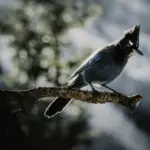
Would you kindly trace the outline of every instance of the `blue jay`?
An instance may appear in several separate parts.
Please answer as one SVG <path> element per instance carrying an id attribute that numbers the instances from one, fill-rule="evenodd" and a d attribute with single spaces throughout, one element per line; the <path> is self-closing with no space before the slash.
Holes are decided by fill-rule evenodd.
<path id="1" fill-rule="evenodd" d="M 110 88 L 106 85 L 114 80 L 122 71 L 127 63 L 129 58 L 132 56 L 133 52 L 137 52 L 138 54 L 143 55 L 143 54 L 139 49 L 138 51 L 139 41 L 139 25 L 136 25 L 131 29 L 124 33 L 122 37 L 118 40 L 102 48 L 98 49 L 89 56 L 79 67 L 71 76 L 68 81 L 68 82 L 67 86 L 70 87 L 79 89 L 87 85 L 91 85 L 90 86 L 94 92 L 95 90 L 92 84 L 93 83 L 98 83 L 102 86 L 114 91 L 114 90 Z M 58 113 L 60 113 L 71 100 L 72 99 L 65 99 L 61 97 L 56 97 L 53 101 L 47 108 L 44 113 L 45 117 L 50 118 Z"/>

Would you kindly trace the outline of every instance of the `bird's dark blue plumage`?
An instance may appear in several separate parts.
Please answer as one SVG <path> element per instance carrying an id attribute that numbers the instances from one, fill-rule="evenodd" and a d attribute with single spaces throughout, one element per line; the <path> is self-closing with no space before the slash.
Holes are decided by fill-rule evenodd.
<path id="1" fill-rule="evenodd" d="M 114 42 L 102 48 L 100 48 L 93 52 L 78 68 L 71 76 L 68 81 L 68 86 L 75 88 L 81 88 L 87 85 L 90 85 L 92 89 L 94 89 L 92 85 L 95 82 L 100 84 L 103 86 L 111 82 L 121 73 L 125 66 L 129 58 L 132 54 L 135 50 L 136 51 L 140 54 L 142 54 L 143 53 L 138 50 L 139 39 L 137 37 L 136 41 L 132 42 L 132 33 L 129 32 L 124 34 L 120 40 Z M 65 106 L 72 100 L 70 99 L 66 99 L 59 97 L 58 97 L 48 106 L 45 112 L 45 116 L 49 118 L 53 116 L 62 111 Z"/>
<path id="2" fill-rule="evenodd" d="M 97 61 L 101 59 L 100 53 L 99 55 L 97 54 L 93 57 L 94 58 L 90 60 L 94 62 L 95 61 Z"/>

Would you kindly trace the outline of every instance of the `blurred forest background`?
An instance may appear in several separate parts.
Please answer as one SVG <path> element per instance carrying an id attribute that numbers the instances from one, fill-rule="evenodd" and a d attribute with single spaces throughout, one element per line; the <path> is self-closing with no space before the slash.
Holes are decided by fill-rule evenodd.
<path id="1" fill-rule="evenodd" d="M 150 149 L 150 144 L 149 140 L 150 134 L 150 104 L 149 100 L 150 78 L 150 53 L 149 49 L 150 29 L 149 10 L 150 4 L 150 0 L 131 0 L 115 0 L 113 1 L 105 0 L 22 0 L 0 0 L 0 81 L 0 87 L 4 89 L 24 89 L 41 86 L 57 86 L 64 85 L 71 74 L 81 62 L 84 59 L 94 50 L 119 38 L 125 30 L 131 28 L 136 24 L 141 24 L 140 41 L 140 48 L 144 54 L 144 57 L 135 55 L 131 58 L 126 67 L 119 77 L 110 84 L 112 88 L 127 95 L 138 93 L 144 97 L 133 115 L 127 109 L 115 104 L 107 104 L 99 105 L 89 104 L 77 101 L 73 101 L 62 113 L 51 119 L 44 118 L 43 114 L 46 107 L 52 98 L 37 102 L 30 101 L 22 103 L 29 118 L 21 114 L 11 115 L 6 113 L 6 109 L 1 111 L 0 139 L 0 150 L 14 149 L 49 150 L 49 149 L 56 150 L 62 149 L 69 150 L 73 149 L 82 150 L 86 149 L 99 150 L 99 149 L 106 150 L 112 149 L 117 150 L 146 150 Z M 19 107 L 14 104 L 13 108 Z"/>

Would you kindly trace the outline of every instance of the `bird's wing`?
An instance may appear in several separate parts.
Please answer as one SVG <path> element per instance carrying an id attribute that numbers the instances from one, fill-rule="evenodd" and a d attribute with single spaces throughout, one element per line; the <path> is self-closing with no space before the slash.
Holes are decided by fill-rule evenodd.
<path id="1" fill-rule="evenodd" d="M 70 80 L 71 79 L 84 70 L 84 69 L 89 67 L 90 63 L 95 62 L 101 59 L 104 51 L 103 52 L 104 48 L 100 48 L 95 51 L 84 61 L 83 62 L 79 67 L 71 76 L 69 79 Z"/>

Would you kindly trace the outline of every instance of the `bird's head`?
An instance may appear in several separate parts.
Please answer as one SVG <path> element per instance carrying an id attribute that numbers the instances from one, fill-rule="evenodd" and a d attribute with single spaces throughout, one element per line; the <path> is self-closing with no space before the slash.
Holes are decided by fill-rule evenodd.
<path id="1" fill-rule="evenodd" d="M 123 36 L 120 41 L 119 44 L 124 54 L 128 56 L 129 57 L 133 55 L 135 53 L 139 53 L 137 54 L 143 55 L 143 53 L 138 49 L 139 47 L 139 39 L 140 25 L 135 25 L 134 27 L 130 29 L 125 32 L 124 32 Z"/>

